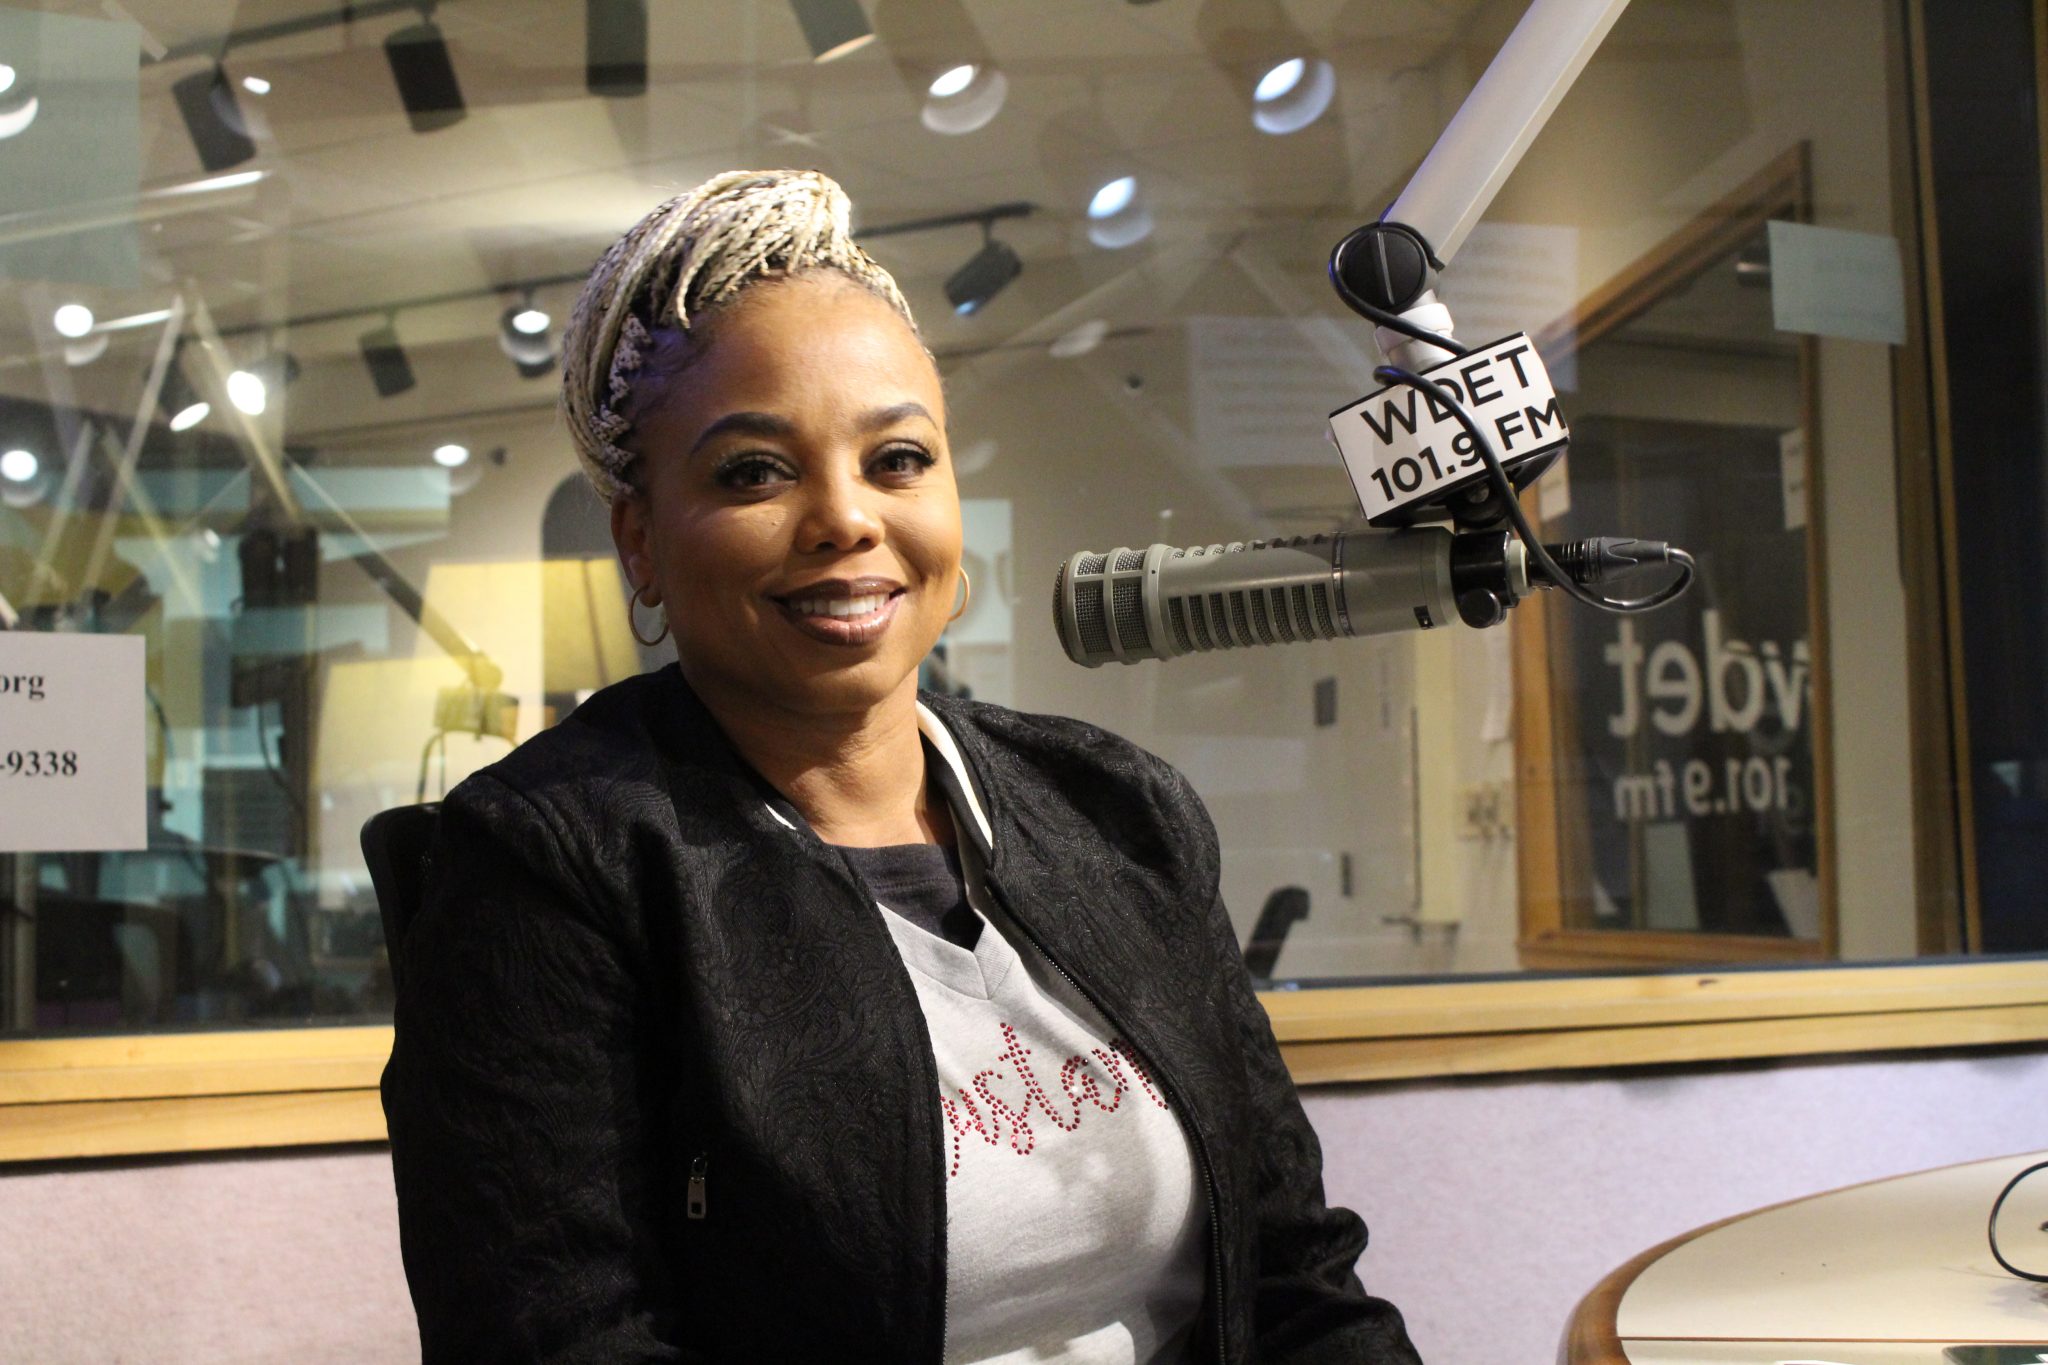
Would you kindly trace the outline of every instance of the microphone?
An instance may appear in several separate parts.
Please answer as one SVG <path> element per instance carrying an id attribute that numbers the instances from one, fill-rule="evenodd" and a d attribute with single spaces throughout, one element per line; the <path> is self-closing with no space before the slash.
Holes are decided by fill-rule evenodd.
<path id="1" fill-rule="evenodd" d="M 1412 527 L 1390 533 L 1373 531 L 1187 548 L 1156 544 L 1142 550 L 1121 547 L 1106 553 L 1079 552 L 1068 559 L 1056 574 L 1053 602 L 1056 632 L 1068 657 L 1084 666 L 1173 658 L 1199 651 L 1425 630 L 1460 619 L 1471 626 L 1495 625 L 1532 587 L 1522 546 L 1503 531 L 1454 534 L 1440 527 Z"/>

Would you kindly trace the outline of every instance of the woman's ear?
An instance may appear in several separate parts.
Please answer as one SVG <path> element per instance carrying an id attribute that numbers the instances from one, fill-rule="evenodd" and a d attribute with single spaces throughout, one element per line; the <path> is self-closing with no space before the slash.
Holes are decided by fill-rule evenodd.
<path id="1" fill-rule="evenodd" d="M 661 601 L 660 589 L 655 581 L 653 561 L 648 542 L 648 517 L 644 498 L 634 493 L 621 493 L 612 500 L 610 507 L 612 534 L 620 563 L 626 575 L 629 589 L 648 606 L 659 606 Z"/>

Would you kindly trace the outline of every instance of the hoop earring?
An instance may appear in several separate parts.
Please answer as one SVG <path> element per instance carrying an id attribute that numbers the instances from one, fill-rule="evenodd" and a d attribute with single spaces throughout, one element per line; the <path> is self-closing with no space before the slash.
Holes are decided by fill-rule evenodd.
<path id="1" fill-rule="evenodd" d="M 631 596 L 628 607 L 629 629 L 634 637 L 643 647 L 652 648 L 663 642 L 669 635 L 669 626 L 664 612 L 661 617 L 662 628 L 654 638 L 650 639 L 641 634 L 637 621 L 637 609 L 643 604 L 642 595 L 645 589 L 636 587 Z"/>
<path id="2" fill-rule="evenodd" d="M 971 582 L 964 567 L 959 570 L 961 582 L 961 593 L 959 602 L 952 614 L 948 619 L 949 624 L 958 620 L 965 612 L 971 599 Z"/>

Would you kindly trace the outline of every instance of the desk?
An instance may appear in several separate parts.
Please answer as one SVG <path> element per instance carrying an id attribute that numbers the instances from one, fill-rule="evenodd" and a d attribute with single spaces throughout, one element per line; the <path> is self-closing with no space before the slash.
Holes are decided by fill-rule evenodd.
<path id="1" fill-rule="evenodd" d="M 2009 1276 L 1992 1260 L 1985 1233 L 1989 1207 L 2007 1180 L 2048 1153 L 1992 1159 L 1877 1181 L 1786 1203 L 1710 1225 L 1646 1252 L 1615 1271 L 1580 1302 L 1559 1355 L 1563 1365 L 1776 1365 L 1780 1362 L 1819 1362 L 1825 1365 L 1946 1365 L 1942 1347 L 1960 1343 L 2039 1344 L 2048 1359 L 2048 1287 Z M 2048 1217 L 2048 1171 L 2031 1177 L 2008 1199 L 2000 1219 L 2002 1249 L 2017 1265 L 2047 1271 L 2037 1230 Z M 2014 1361 L 2034 1361 L 2035 1351 L 2009 1353 Z"/>

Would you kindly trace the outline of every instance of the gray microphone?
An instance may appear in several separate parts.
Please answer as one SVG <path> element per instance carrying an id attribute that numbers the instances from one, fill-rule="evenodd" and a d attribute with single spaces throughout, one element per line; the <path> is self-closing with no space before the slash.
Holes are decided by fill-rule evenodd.
<path id="1" fill-rule="evenodd" d="M 1495 623 L 1459 609 L 1465 564 L 1481 546 L 1453 546 L 1458 542 L 1483 540 L 1493 571 L 1511 605 L 1514 582 L 1526 594 L 1527 570 L 1504 535 L 1456 536 L 1438 526 L 1187 548 L 1160 545 L 1072 555 L 1059 569 L 1054 586 L 1054 625 L 1068 657 L 1085 666 L 1172 658 L 1200 651 L 1429 629 L 1465 617 L 1471 625 Z"/>

